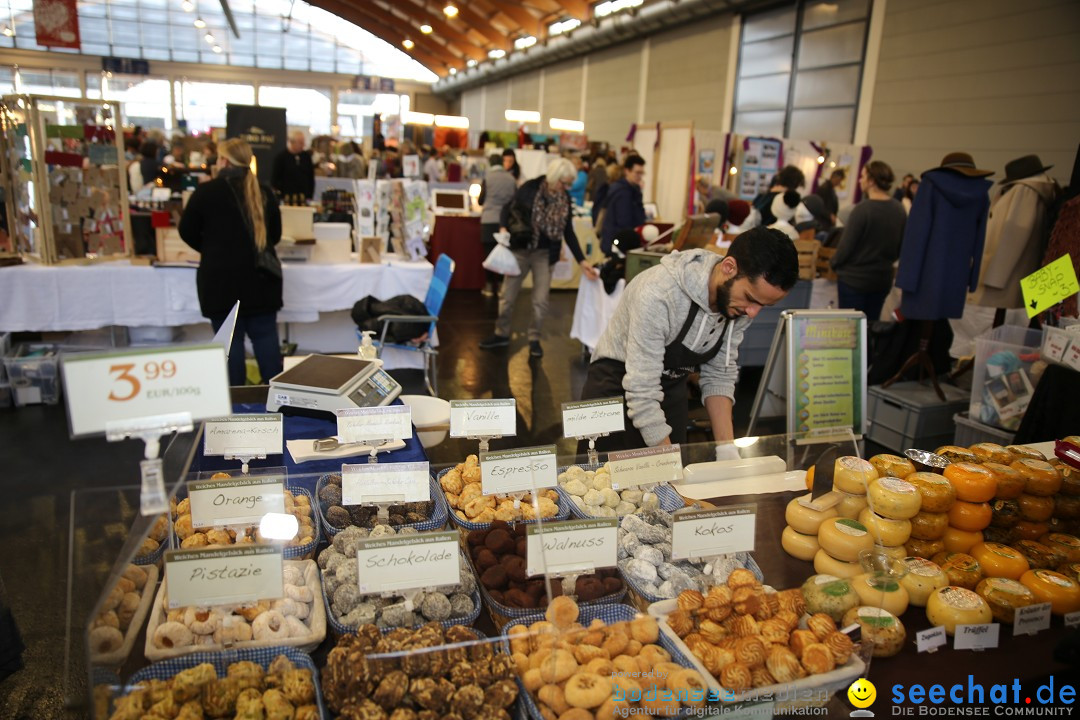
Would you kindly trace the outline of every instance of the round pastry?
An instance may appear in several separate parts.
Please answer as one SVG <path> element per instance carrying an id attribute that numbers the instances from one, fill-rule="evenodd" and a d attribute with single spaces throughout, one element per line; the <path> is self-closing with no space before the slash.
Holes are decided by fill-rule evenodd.
<path id="1" fill-rule="evenodd" d="M 578 670 L 578 664 L 572 653 L 563 649 L 554 649 L 551 653 L 542 659 L 539 666 L 541 680 L 546 683 L 559 683 L 573 675 Z"/>
<path id="2" fill-rule="evenodd" d="M 810 645 L 804 649 L 800 657 L 804 669 L 811 674 L 819 674 L 829 672 L 835 668 L 835 658 L 830 648 L 826 645 L 822 643 L 816 643 Z"/>
<path id="3" fill-rule="evenodd" d="M 759 627 L 762 640 L 766 642 L 785 645 L 789 644 L 789 630 L 785 622 L 775 617 L 761 623 Z"/>
<path id="4" fill-rule="evenodd" d="M 751 675 L 753 686 L 756 689 L 770 686 L 776 684 L 776 681 L 764 666 L 751 669 Z"/>
<path id="5" fill-rule="evenodd" d="M 790 635 L 789 647 L 797 654 L 801 655 L 805 648 L 820 641 L 817 636 L 813 631 L 806 629 L 796 629 Z"/>
<path id="6" fill-rule="evenodd" d="M 997 485 L 994 497 L 1000 500 L 1008 500 L 1017 498 L 1024 490 L 1026 482 L 1020 471 L 1013 467 L 998 463 L 986 463 L 982 465 L 994 475 Z"/>
<path id="7" fill-rule="evenodd" d="M 677 597 L 677 602 L 679 609 L 689 612 L 696 611 L 702 607 L 704 603 L 704 596 L 698 590 L 693 589 L 684 591 Z"/>
<path id="8" fill-rule="evenodd" d="M 116 628 L 109 626 L 100 626 L 90 631 L 89 636 L 89 640 L 90 652 L 96 655 L 109 653 L 119 649 L 123 644 L 123 634 Z"/>
<path id="9" fill-rule="evenodd" d="M 567 680 L 564 691 L 565 700 L 570 706 L 585 709 L 598 707 L 610 696 L 612 687 L 610 680 L 590 672 L 578 672 Z"/>
<path id="10" fill-rule="evenodd" d="M 791 683 L 806 675 L 799 660 L 791 650 L 782 646 L 772 646 L 769 651 L 765 663 L 769 672 L 778 683 Z"/>
<path id="11" fill-rule="evenodd" d="M 277 640 L 289 638 L 289 630 L 285 616 L 275 610 L 268 610 L 255 618 L 252 624 L 253 638 L 258 641 Z"/>
<path id="12" fill-rule="evenodd" d="M 735 693 L 745 692 L 753 687 L 753 682 L 750 668 L 740 663 L 735 662 L 729 664 L 723 668 L 719 679 L 722 686 L 727 689 Z"/>
<path id="13" fill-rule="evenodd" d="M 733 592 L 742 587 L 759 587 L 760 583 L 751 571 L 745 568 L 740 567 L 732 571 L 728 577 L 727 581 L 727 585 Z"/>
<path id="14" fill-rule="evenodd" d="M 222 625 L 214 632 L 213 637 L 214 643 L 220 645 L 228 645 L 240 642 L 246 642 L 251 640 L 253 636 L 251 625 L 245 621 L 238 619 L 237 621 Z"/>
<path id="15" fill-rule="evenodd" d="M 153 642 L 155 647 L 167 649 L 171 648 L 188 646 L 193 643 L 193 635 L 186 625 L 179 622 L 170 621 L 158 625 L 153 634 Z"/>
<path id="16" fill-rule="evenodd" d="M 831 633 L 822 640 L 822 643 L 827 646 L 833 655 L 835 666 L 841 666 L 847 663 L 854 649 L 854 644 L 849 635 L 839 631 Z"/>
<path id="17" fill-rule="evenodd" d="M 555 627 L 561 630 L 566 630 L 577 621 L 579 614 L 579 609 L 577 604 L 568 596 L 559 596 L 551 600 L 546 611 L 545 616 Z"/>
<path id="18" fill-rule="evenodd" d="M 766 646 L 759 637 L 753 636 L 739 638 L 736 642 L 734 652 L 736 661 L 751 668 L 762 665 L 765 661 L 766 657 Z"/>
<path id="19" fill-rule="evenodd" d="M 201 609 L 190 607 L 186 609 L 184 617 L 184 623 L 195 635 L 212 635 L 216 629 L 220 626 L 222 618 L 220 612 L 208 609 Z"/>
<path id="20" fill-rule="evenodd" d="M 807 627 L 814 633 L 815 637 L 821 640 L 837 630 L 836 622 L 829 615 L 822 613 L 818 613 L 811 616 L 807 621 Z"/>
<path id="21" fill-rule="evenodd" d="M 705 704 L 708 694 L 707 686 L 699 673 L 692 669 L 683 669 L 668 675 L 667 686 L 686 707 L 699 707 Z"/>
<path id="22" fill-rule="evenodd" d="M 952 445 L 948 445 L 937 448 L 934 452 L 950 461 L 950 463 L 968 462 L 972 463 L 977 462 L 976 454 L 964 447 Z"/>
<path id="23" fill-rule="evenodd" d="M 980 443 L 970 446 L 969 450 L 975 455 L 976 461 L 981 463 L 988 462 L 995 462 L 1008 465 L 1018 458 L 999 444 L 986 442 L 987 443 Z"/>
<path id="24" fill-rule="evenodd" d="M 1043 497 L 1052 496 L 1060 490 L 1062 483 L 1062 477 L 1055 468 L 1045 461 L 1025 458 L 1012 463 L 1011 467 L 1019 471 L 1025 482 L 1025 494 Z"/>

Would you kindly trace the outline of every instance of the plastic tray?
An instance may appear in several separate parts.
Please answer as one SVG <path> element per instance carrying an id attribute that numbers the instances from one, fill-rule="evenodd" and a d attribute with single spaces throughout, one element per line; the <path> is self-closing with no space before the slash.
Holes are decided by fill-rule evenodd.
<path id="1" fill-rule="evenodd" d="M 455 528 L 466 531 L 477 530 L 485 530 L 491 528 L 491 523 L 477 523 L 461 520 L 449 506 L 441 487 L 440 479 L 452 468 L 446 468 L 437 475 L 436 480 L 438 491 L 443 497 L 443 501 L 446 505 L 449 519 Z M 565 520 L 570 517 L 570 509 L 566 507 L 567 503 L 559 493 L 557 503 L 558 511 L 555 516 L 543 519 L 547 522 Z M 514 521 L 528 524 L 535 523 L 535 520 L 524 520 Z"/>
<path id="2" fill-rule="evenodd" d="M 430 497 L 433 504 L 432 514 L 428 520 L 422 522 L 397 525 L 390 525 L 396 529 L 411 527 L 421 532 L 439 530 L 445 526 L 448 512 L 446 500 L 441 489 L 435 479 L 431 478 L 429 482 L 430 486 Z M 326 484 L 331 473 L 320 476 L 316 487 L 315 500 L 319 523 L 326 536 L 330 540 L 345 528 L 335 528 L 326 520 L 323 501 L 319 498 L 319 492 Z"/>

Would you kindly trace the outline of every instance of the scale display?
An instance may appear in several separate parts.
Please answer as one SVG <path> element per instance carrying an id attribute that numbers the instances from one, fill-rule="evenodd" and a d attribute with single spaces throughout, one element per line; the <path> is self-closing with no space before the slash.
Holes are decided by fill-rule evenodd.
<path id="1" fill-rule="evenodd" d="M 357 407 L 376 407 L 388 404 L 398 397 L 402 389 L 401 385 L 382 369 L 382 362 L 355 358 L 339 357 L 315 354 L 306 358 L 293 367 L 274 377 L 270 382 L 267 404 L 268 412 L 280 411 L 286 414 L 333 414 L 335 410 Z"/>

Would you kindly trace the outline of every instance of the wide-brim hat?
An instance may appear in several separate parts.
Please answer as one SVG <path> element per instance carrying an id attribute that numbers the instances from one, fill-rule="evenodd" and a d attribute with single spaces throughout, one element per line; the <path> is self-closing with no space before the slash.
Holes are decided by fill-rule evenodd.
<path id="1" fill-rule="evenodd" d="M 959 173 L 969 177 L 986 177 L 994 174 L 995 171 L 982 169 L 977 168 L 973 158 L 970 154 L 961 152 L 954 152 L 946 155 L 941 162 L 941 166 L 932 169 L 937 170 L 943 169 Z"/>
<path id="2" fill-rule="evenodd" d="M 1042 173 L 1052 168 L 1053 165 L 1044 166 L 1040 158 L 1036 155 L 1032 154 L 1015 159 L 1008 162 L 1005 167 L 1006 176 L 999 184 L 1006 184 L 1019 181 Z"/>

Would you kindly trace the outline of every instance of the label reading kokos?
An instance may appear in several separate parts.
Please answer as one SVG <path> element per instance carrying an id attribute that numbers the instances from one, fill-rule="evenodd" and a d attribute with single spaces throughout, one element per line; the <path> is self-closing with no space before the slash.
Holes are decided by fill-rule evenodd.
<path id="1" fill-rule="evenodd" d="M 700 558 L 739 552 L 752 552 L 754 548 L 756 521 L 756 505 L 748 504 L 715 509 L 678 511 L 673 516 L 672 559 Z"/>
<path id="2" fill-rule="evenodd" d="M 514 450 L 497 451 L 480 454 L 482 489 L 484 495 L 530 492 L 535 488 L 551 488 L 557 485 L 556 445 L 544 446 Z"/>
<path id="3" fill-rule="evenodd" d="M 568 438 L 578 438 L 602 435 L 625 431 L 624 405 L 622 397 L 562 403 L 562 409 L 564 436 Z"/>
<path id="4" fill-rule="evenodd" d="M 357 542 L 357 552 L 359 575 L 359 589 L 361 593 L 399 592 L 407 590 L 460 584 L 459 537 L 457 531 L 448 531 L 386 538 L 362 539 Z"/>
<path id="5" fill-rule="evenodd" d="M 672 445 L 608 453 L 608 465 L 613 489 L 620 490 L 644 484 L 671 482 L 680 482 L 683 478 L 683 470 L 680 445 Z"/>
<path id="6" fill-rule="evenodd" d="M 412 437 L 411 407 L 404 405 L 392 405 L 383 407 L 341 409 L 336 411 L 338 435 L 344 443 L 357 443 L 403 440 Z"/>
<path id="7" fill-rule="evenodd" d="M 618 522 L 615 517 L 589 520 L 574 520 L 558 522 L 544 522 L 541 527 L 536 524 L 529 525 L 527 531 L 527 574 L 531 576 L 546 573 L 555 574 L 582 571 L 591 571 L 599 568 L 614 567 L 617 563 L 617 534 Z"/>
<path id="8" fill-rule="evenodd" d="M 1051 620 L 1051 603 L 1047 602 L 1023 607 L 1016 610 L 1013 625 L 1014 635 L 1033 635 L 1044 630 L 1049 629 Z"/>
<path id="9" fill-rule="evenodd" d="M 342 465 L 342 504 L 347 506 L 368 504 L 424 502 L 430 500 L 429 462 L 416 462 L 414 463 L 382 463 L 346 464 Z"/>
<path id="10" fill-rule="evenodd" d="M 484 399 L 480 400 L 450 400 L 450 437 L 508 437 L 516 435 L 516 422 L 517 418 L 516 399 Z"/>
<path id="11" fill-rule="evenodd" d="M 244 414 L 206 420 L 204 434 L 204 456 L 262 456 L 283 454 L 283 432 L 282 415 L 278 413 Z"/>
<path id="12" fill-rule="evenodd" d="M 257 546 L 210 549 L 170 550 L 165 553 L 168 609 L 192 606 L 203 607 L 217 605 L 254 603 L 260 600 L 273 600 L 283 597 L 283 571 L 282 550 L 279 546 Z"/>
<path id="13" fill-rule="evenodd" d="M 959 650 L 963 649 L 980 650 L 998 648 L 1000 624 L 995 623 L 979 624 L 957 625 L 954 634 L 954 649 Z"/>
<path id="14" fill-rule="evenodd" d="M 285 513 L 283 477 L 279 476 L 246 476 L 234 478 L 211 479 L 191 482 L 189 486 L 189 495 L 192 524 L 194 528 L 209 527 L 221 527 L 241 525 L 257 525 L 267 513 Z"/>

